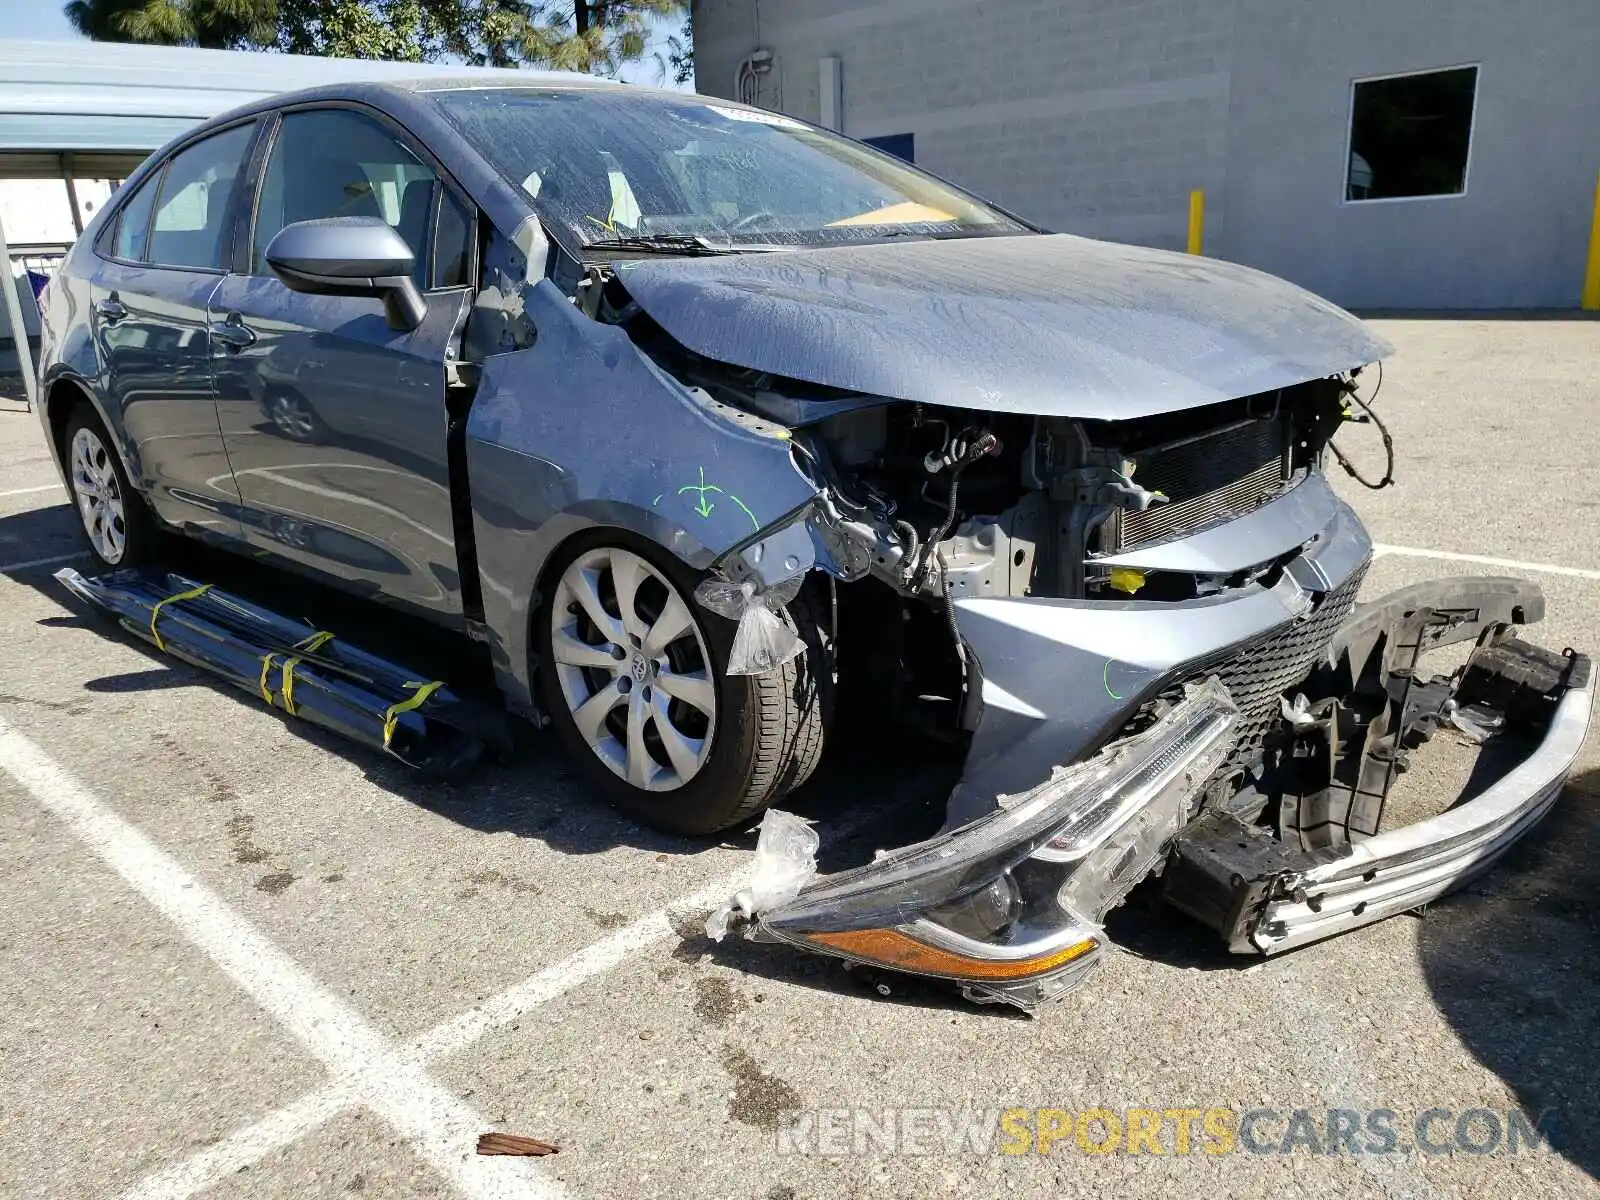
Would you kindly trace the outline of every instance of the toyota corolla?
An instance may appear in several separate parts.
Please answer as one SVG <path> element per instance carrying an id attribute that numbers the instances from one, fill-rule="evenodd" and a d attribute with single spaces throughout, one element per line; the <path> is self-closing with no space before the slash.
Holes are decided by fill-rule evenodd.
<path id="1" fill-rule="evenodd" d="M 972 997 L 1032 1006 L 1077 982 L 1105 950 L 1102 914 L 1154 871 L 1167 898 L 1245 953 L 1271 953 L 1418 906 L 1488 864 L 1553 804 L 1588 726 L 1593 687 L 1584 655 L 1543 651 L 1515 635 L 1543 612 L 1538 588 L 1512 579 L 1449 579 L 1357 604 L 1372 543 L 1323 473 L 1339 431 L 1371 418 L 1369 382 L 1391 347 L 1351 315 L 1287 282 L 1225 262 L 1050 233 L 870 147 L 760 108 L 554 75 L 505 85 L 474 79 L 341 86 L 277 97 L 208 121 L 150 158 L 84 233 L 47 295 L 40 412 L 94 552 L 108 568 L 149 561 L 162 531 L 210 540 L 422 615 L 488 648 L 508 708 L 552 726 L 599 790 L 642 821 L 697 834 L 748 823 L 813 773 L 842 700 L 934 725 L 966 748 L 942 833 L 831 878 L 795 872 L 745 897 L 746 930 L 827 954 L 954 980 Z M 1515 765 L 1465 803 L 1402 829 L 1380 827 L 1390 784 L 1426 735 L 1448 723 L 1515 747 Z M 1417 668 L 1425 651 L 1469 641 L 1464 665 L 1437 677 Z"/>

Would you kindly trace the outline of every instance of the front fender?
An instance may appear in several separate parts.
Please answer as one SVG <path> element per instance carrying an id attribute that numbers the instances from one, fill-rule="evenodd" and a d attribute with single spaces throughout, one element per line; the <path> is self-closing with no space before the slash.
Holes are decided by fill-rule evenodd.
<path id="1" fill-rule="evenodd" d="M 555 285 L 544 279 L 523 289 L 523 317 L 535 336 L 528 347 L 488 356 L 466 428 L 467 469 L 485 617 L 497 679 L 512 706 L 532 706 L 529 622 L 546 562 L 562 543 L 575 534 L 598 526 L 628 530 L 667 548 L 695 569 L 706 569 L 717 556 L 743 545 L 814 498 L 818 491 L 795 466 L 786 428 L 716 402 L 679 384 L 637 348 L 623 329 L 594 321 L 581 312 Z M 788 575 L 812 567 L 810 541 L 792 539 L 783 556 Z"/>

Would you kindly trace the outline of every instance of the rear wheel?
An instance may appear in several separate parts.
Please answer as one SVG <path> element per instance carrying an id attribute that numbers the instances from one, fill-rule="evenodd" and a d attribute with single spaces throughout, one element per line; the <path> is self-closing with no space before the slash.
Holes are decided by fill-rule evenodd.
<path id="1" fill-rule="evenodd" d="M 64 433 L 64 449 L 69 487 L 94 556 L 107 567 L 135 566 L 154 555 L 157 532 L 141 496 L 133 490 L 103 426 L 85 404 L 70 415 Z"/>
<path id="2" fill-rule="evenodd" d="M 759 676 L 729 676 L 725 670 L 736 625 L 699 607 L 692 598 L 697 576 L 675 558 L 644 541 L 613 533 L 576 542 L 555 563 L 549 602 L 535 620 L 542 703 L 572 753 L 577 756 L 598 788 L 620 807 L 649 824 L 680 833 L 711 833 L 745 822 L 810 774 L 820 754 L 826 695 L 817 679 L 823 648 L 808 608 L 791 606 L 790 619 L 807 643 L 806 655 Z"/>

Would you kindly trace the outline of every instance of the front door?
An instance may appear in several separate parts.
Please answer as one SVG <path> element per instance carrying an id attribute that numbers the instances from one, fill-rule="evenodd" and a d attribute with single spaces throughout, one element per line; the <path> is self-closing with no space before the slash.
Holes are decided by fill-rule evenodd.
<path id="1" fill-rule="evenodd" d="M 210 324 L 225 348 L 213 358 L 217 407 L 224 442 L 243 502 L 247 538 L 261 548 L 352 588 L 453 619 L 461 613 L 446 451 L 445 358 L 470 298 L 471 212 L 396 132 L 365 111 L 339 106 L 288 111 L 281 119 L 262 173 L 246 269 L 226 276 L 210 300 Z M 416 254 L 416 279 L 428 302 L 425 320 L 413 331 L 391 329 L 380 300 L 292 293 L 266 267 L 264 249 L 284 224 L 340 216 L 380 217 L 398 230 Z M 454 239 L 455 249 L 435 254 L 435 237 Z"/>
<path id="2" fill-rule="evenodd" d="M 157 513 L 169 523 L 237 539 L 239 503 L 213 406 L 208 306 L 230 256 L 236 184 L 257 125 L 251 121 L 203 138 L 180 150 L 127 200 L 100 246 L 91 291 L 91 321 L 107 380 L 108 417 L 123 428 L 124 444 L 133 450 L 130 466 Z"/>

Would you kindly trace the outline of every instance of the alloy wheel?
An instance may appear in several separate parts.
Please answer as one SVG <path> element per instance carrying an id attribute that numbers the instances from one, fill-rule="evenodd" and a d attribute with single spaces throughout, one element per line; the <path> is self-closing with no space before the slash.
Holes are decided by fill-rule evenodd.
<path id="1" fill-rule="evenodd" d="M 619 547 L 598 547 L 579 556 L 563 572 L 551 606 L 551 652 L 560 689 L 579 733 L 605 765 L 634 788 L 666 793 L 682 787 L 699 773 L 710 755 L 717 717 L 716 687 L 706 642 L 687 600 L 667 577 L 640 555 Z"/>
<path id="2" fill-rule="evenodd" d="M 70 479 L 85 531 L 97 555 L 110 566 L 121 562 L 125 552 L 127 535 L 124 500 L 111 454 L 98 434 L 90 428 L 79 428 L 74 435 L 70 448 Z"/>
<path id="3" fill-rule="evenodd" d="M 315 418 L 305 400 L 281 392 L 274 395 L 269 402 L 269 414 L 273 424 L 283 433 L 295 441 L 307 441 L 312 439 L 316 432 Z"/>

